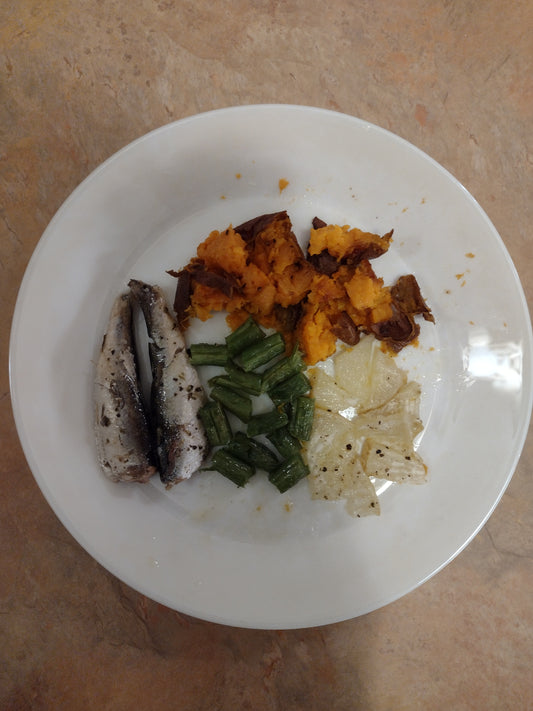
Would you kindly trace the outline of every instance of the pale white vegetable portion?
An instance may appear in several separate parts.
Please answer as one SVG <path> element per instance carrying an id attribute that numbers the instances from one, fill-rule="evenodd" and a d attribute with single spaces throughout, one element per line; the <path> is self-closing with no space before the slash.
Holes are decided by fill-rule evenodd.
<path id="1" fill-rule="evenodd" d="M 335 412 L 346 411 L 352 409 L 355 415 L 359 407 L 359 401 L 356 396 L 352 396 L 345 390 L 337 385 L 335 378 L 328 374 L 320 368 L 315 368 L 308 372 L 316 407 Z"/>
<path id="2" fill-rule="evenodd" d="M 402 446 L 401 442 L 385 444 L 383 440 L 370 438 L 365 440 L 361 454 L 361 458 L 364 470 L 368 476 L 372 476 L 400 483 L 423 484 L 427 479 L 427 470 L 421 458 L 414 450 Z"/>
<path id="3" fill-rule="evenodd" d="M 382 351 L 378 342 L 371 336 L 363 337 L 359 344 L 351 350 L 342 351 L 334 358 L 334 377 L 336 385 L 345 391 L 358 402 L 357 409 L 359 413 L 382 406 L 392 398 L 407 381 L 407 374 L 398 367 L 393 357 Z"/>
<path id="4" fill-rule="evenodd" d="M 357 450 L 352 423 L 337 414 L 318 410 L 315 415 L 315 423 L 312 436 L 307 445 L 307 455 L 310 472 L 308 480 L 312 498 L 333 501 L 344 500 L 346 509 L 350 515 L 359 517 L 380 513 L 379 501 L 373 484 L 363 469 Z"/>
<path id="5" fill-rule="evenodd" d="M 353 444 L 350 434 L 353 429 L 352 423 L 348 420 L 337 413 L 324 410 L 316 409 L 314 419 L 312 433 L 306 447 L 307 454 L 309 458 L 315 458 L 323 455 L 342 444 Z"/>
<path id="6" fill-rule="evenodd" d="M 419 416 L 421 389 L 418 383 L 410 381 L 403 385 L 393 398 L 379 408 L 365 412 L 354 419 L 354 423 L 358 437 L 373 437 L 378 436 L 384 439 L 401 440 L 407 448 L 412 448 L 414 439 L 422 431 L 423 426 Z"/>
<path id="7" fill-rule="evenodd" d="M 420 384 L 408 380 L 406 373 L 398 367 L 394 358 L 382 350 L 372 337 L 365 337 L 355 348 L 341 352 L 332 358 L 329 372 L 321 368 L 315 368 L 310 375 L 316 407 L 312 433 L 305 450 L 310 470 L 308 481 L 312 498 L 334 501 L 344 500 L 347 511 L 354 517 L 380 513 L 380 505 L 373 482 L 374 478 L 399 483 L 421 484 L 427 480 L 427 468 L 415 449 L 415 439 L 424 428 L 419 415 L 421 391 Z"/>
<path id="8" fill-rule="evenodd" d="M 321 408 L 343 413 L 346 417 L 351 418 L 357 414 L 380 407 L 390 401 L 407 382 L 407 374 L 398 367 L 391 356 L 383 352 L 373 337 L 367 336 L 353 349 L 339 352 L 334 358 L 334 375 L 330 374 L 321 368 L 315 368 L 309 373 L 316 405 Z"/>

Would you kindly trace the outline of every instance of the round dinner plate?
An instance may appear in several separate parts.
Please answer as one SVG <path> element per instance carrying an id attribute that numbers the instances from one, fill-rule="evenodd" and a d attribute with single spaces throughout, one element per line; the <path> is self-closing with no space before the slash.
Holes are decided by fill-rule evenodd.
<path id="1" fill-rule="evenodd" d="M 174 609 L 204 619 L 237 626 L 274 629 L 316 626 L 355 617 L 396 600 L 428 579 L 457 555 L 488 519 L 510 481 L 524 443 L 532 406 L 531 323 L 519 279 L 501 238 L 477 202 L 445 169 L 406 141 L 378 127 L 343 114 L 303 106 L 263 105 L 228 108 L 190 117 L 157 129 L 125 147 L 94 171 L 64 203 L 40 239 L 20 288 L 11 334 L 10 369 L 12 399 L 19 436 L 33 474 L 51 507 L 76 540 L 103 566 L 134 589 Z M 374 262 L 375 271 L 389 284 L 400 275 L 414 272 L 437 323 L 422 322 L 419 343 L 403 350 L 398 361 L 422 387 L 421 412 L 425 427 L 417 447 L 430 471 L 427 484 L 380 487 L 381 516 L 350 518 L 341 503 L 312 500 L 305 480 L 283 495 L 259 475 L 241 490 L 216 473 L 201 473 L 167 491 L 155 477 L 146 485 L 110 483 L 101 472 L 96 457 L 92 420 L 94 366 L 113 299 L 133 277 L 161 285 L 171 302 L 176 281 L 165 270 L 183 267 L 209 232 L 279 209 L 288 211 L 295 233 L 305 246 L 313 216 L 383 234 L 395 229 L 390 251 Z M 214 318 L 187 331 L 188 340 L 214 340 L 224 335 L 224 318 Z"/>

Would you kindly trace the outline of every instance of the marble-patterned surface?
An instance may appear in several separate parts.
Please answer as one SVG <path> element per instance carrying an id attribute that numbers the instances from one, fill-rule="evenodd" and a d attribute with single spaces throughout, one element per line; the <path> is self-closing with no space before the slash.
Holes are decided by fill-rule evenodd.
<path id="1" fill-rule="evenodd" d="M 376 123 L 408 139 L 449 169 L 478 199 L 501 234 L 518 268 L 530 305 L 533 301 L 533 142 L 533 4 L 527 0 L 511 2 L 458 0 L 330 0 L 230 0 L 219 3 L 193 0 L 4 0 L 0 5 L 0 407 L 0 564 L 0 709 L 90 709 L 292 710 L 533 709 L 533 439 L 530 435 L 513 480 L 493 516 L 467 549 L 435 578 L 397 602 L 364 617 L 317 629 L 272 632 L 233 629 L 188 618 L 146 599 L 108 574 L 69 536 L 46 503 L 30 473 L 17 438 L 10 406 L 7 360 L 11 318 L 24 268 L 46 225 L 66 197 L 92 169 L 126 143 L 152 129 L 180 117 L 227 105 L 270 102 L 309 104 L 339 110 Z"/>

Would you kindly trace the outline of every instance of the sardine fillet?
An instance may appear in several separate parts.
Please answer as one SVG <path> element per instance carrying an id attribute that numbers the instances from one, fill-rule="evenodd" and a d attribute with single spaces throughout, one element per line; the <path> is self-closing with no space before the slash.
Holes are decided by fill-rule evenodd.
<path id="1" fill-rule="evenodd" d="M 197 413 L 205 401 L 205 394 L 196 370 L 190 363 L 182 333 L 176 321 L 170 313 L 163 292 L 159 287 L 150 285 L 137 280 L 130 280 L 129 286 L 143 313 L 151 341 L 149 345 L 152 371 L 152 420 L 155 431 L 161 481 L 169 488 L 177 482 L 188 478 L 201 467 L 209 451 L 208 443 L 204 428 Z"/>
<path id="2" fill-rule="evenodd" d="M 157 471 L 153 461 L 152 447 L 147 416 L 142 400 L 133 343 L 131 302 L 129 294 L 123 294 L 116 299 L 112 307 L 106 333 L 96 365 L 94 393 L 94 423 L 97 448 L 100 464 L 107 477 L 113 481 L 127 481 L 146 482 Z"/>

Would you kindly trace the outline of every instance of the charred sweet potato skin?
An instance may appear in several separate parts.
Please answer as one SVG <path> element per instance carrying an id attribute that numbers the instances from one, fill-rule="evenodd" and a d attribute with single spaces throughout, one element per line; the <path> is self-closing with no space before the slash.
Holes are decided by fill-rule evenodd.
<path id="1" fill-rule="evenodd" d="M 230 328 L 235 329 L 251 314 L 263 326 L 276 329 L 284 334 L 289 349 L 298 341 L 308 366 L 323 360 L 335 352 L 338 338 L 351 346 L 357 343 L 361 333 L 371 333 L 397 351 L 415 339 L 420 331 L 414 315 L 433 321 L 433 316 L 421 293 L 414 275 L 403 276 L 390 288 L 376 275 L 370 262 L 386 252 L 392 240 L 392 231 L 382 236 L 346 226 L 329 225 L 317 217 L 313 219 L 306 255 L 295 236 L 287 211 L 257 216 L 235 228 L 231 226 L 222 232 L 214 231 L 198 247 L 196 257 L 180 272 L 168 272 L 178 278 L 175 308 L 181 327 L 185 329 L 191 316 L 206 320 L 216 311 L 225 311 Z"/>
<path id="2" fill-rule="evenodd" d="M 340 263 L 356 264 L 364 259 L 372 259 L 380 256 L 388 250 L 392 236 L 392 231 L 381 237 L 376 234 L 363 231 L 357 228 L 351 228 L 347 225 L 343 226 L 337 225 L 323 225 L 316 228 L 312 227 L 308 251 L 309 255 L 319 255 L 325 251 L 332 257 Z"/>

